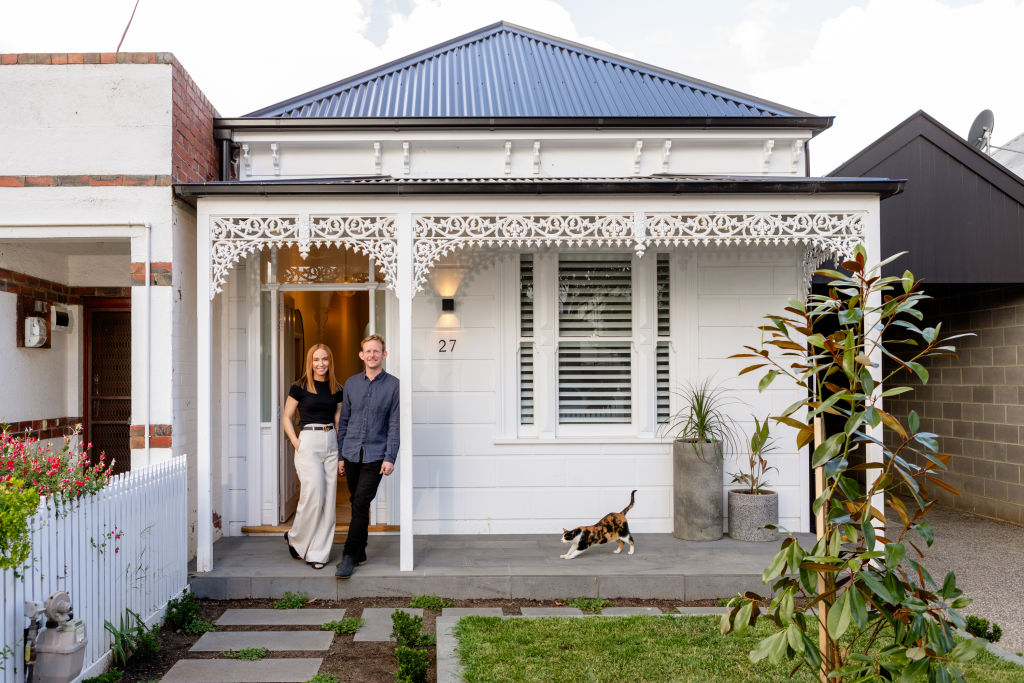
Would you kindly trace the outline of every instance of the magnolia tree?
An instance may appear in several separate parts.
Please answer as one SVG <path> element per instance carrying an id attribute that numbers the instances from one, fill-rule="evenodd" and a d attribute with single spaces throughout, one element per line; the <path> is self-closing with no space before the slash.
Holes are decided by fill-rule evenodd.
<path id="1" fill-rule="evenodd" d="M 881 400 L 912 390 L 893 381 L 903 372 L 913 372 L 923 384 L 930 378 L 922 360 L 939 356 L 955 357 L 952 337 L 940 338 L 940 326 L 924 327 L 919 306 L 926 298 L 909 270 L 900 277 L 881 277 L 881 267 L 897 257 L 867 269 L 864 247 L 857 248 L 853 259 L 842 264 L 847 273 L 830 270 L 817 271 L 830 280 L 828 294 L 809 296 L 805 304 L 792 299 L 784 315 L 767 315 L 762 346 L 734 356 L 757 360 L 740 373 L 767 370 L 758 387 L 762 390 L 782 378 L 796 384 L 807 396 L 771 419 L 796 428 L 798 449 L 815 439 L 814 420 L 830 414 L 843 429 L 816 439 L 811 465 L 822 470 L 822 489 L 812 505 L 815 515 L 824 515 L 824 528 L 813 547 L 805 548 L 792 536 L 787 537 L 762 577 L 772 587 L 771 599 L 750 592 L 732 599 L 720 626 L 723 633 L 742 632 L 763 617 L 772 621 L 776 629 L 750 652 L 750 660 L 795 661 L 794 671 L 805 665 L 829 680 L 964 680 L 959 665 L 975 657 L 985 644 L 981 638 L 956 641 L 953 628 L 966 625 L 959 611 L 969 603 L 949 572 L 939 585 L 919 561 L 923 554 L 913 539 L 918 536 L 930 547 L 934 534 L 924 519 L 932 504 L 926 488 L 934 485 L 957 493 L 933 474 L 946 469 L 950 456 L 938 452 L 938 436 L 920 430 L 919 416 L 910 411 L 905 423 L 883 410 Z M 900 523 L 886 531 L 883 511 L 871 505 L 876 494 L 898 517 Z M 883 454 L 880 462 L 851 463 L 863 446 L 872 446 Z M 878 352 L 893 363 L 888 375 L 871 359 Z M 891 433 L 888 445 L 875 435 L 881 425 Z M 913 501 L 908 507 L 897 494 L 909 494 Z"/>

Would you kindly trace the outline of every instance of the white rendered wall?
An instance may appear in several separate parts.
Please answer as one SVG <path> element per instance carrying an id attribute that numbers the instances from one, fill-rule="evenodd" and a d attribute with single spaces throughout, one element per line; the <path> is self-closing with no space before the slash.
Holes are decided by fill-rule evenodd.
<path id="1" fill-rule="evenodd" d="M 113 174 L 168 174 L 171 167 L 171 65 L 104 65 L 40 65 L 6 66 L 0 70 L 0 92 L 18 94 L 14 97 L 0 98 L 0 119 L 5 123 L 0 129 L 0 175 Z"/>

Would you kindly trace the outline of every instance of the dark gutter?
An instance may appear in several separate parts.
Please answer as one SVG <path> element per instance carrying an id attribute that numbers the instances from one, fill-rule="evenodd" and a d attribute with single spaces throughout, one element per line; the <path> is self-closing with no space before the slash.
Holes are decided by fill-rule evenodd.
<path id="1" fill-rule="evenodd" d="M 336 195 L 379 195 L 402 196 L 426 195 L 533 195 L 624 194 L 782 194 L 804 195 L 842 193 L 878 194 L 881 200 L 902 192 L 905 180 L 866 178 L 771 178 L 767 179 L 694 179 L 656 179 L 632 181 L 559 179 L 512 182 L 497 180 L 401 180 L 331 179 L 291 181 L 241 181 L 174 184 L 175 192 L 182 197 Z"/>
<path id="2" fill-rule="evenodd" d="M 751 129 L 772 128 L 801 128 L 813 130 L 815 135 L 832 126 L 834 117 L 798 116 L 769 116 L 763 117 L 460 117 L 421 118 L 417 117 L 373 118 L 215 118 L 213 128 L 234 131 L 294 131 L 315 129 L 324 131 L 448 129 L 457 128 L 498 130 L 538 128 L 557 129 L 678 128 L 747 128 Z"/>

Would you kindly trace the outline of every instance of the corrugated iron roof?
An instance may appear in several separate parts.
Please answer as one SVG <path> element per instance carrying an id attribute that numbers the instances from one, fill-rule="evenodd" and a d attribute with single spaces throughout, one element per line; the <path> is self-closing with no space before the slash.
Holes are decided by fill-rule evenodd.
<path id="1" fill-rule="evenodd" d="M 310 118 L 396 117 L 403 118 L 445 117 L 618 117 L 729 118 L 806 117 L 810 114 L 663 69 L 509 24 L 500 22 L 395 61 L 246 115 L 250 117 Z"/>

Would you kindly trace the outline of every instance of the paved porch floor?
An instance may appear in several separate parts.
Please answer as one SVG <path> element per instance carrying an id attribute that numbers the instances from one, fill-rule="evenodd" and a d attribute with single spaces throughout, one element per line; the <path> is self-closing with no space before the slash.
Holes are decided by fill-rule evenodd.
<path id="1" fill-rule="evenodd" d="M 370 536 L 367 563 L 357 568 L 352 578 L 344 581 L 334 578 L 334 566 L 341 558 L 341 546 L 334 546 L 330 565 L 319 571 L 290 557 L 282 538 L 259 537 L 224 537 L 214 544 L 214 571 L 198 574 L 191 566 L 190 584 L 197 596 L 216 599 L 279 598 L 287 591 L 300 591 L 317 598 L 336 599 L 432 594 L 453 598 L 519 598 L 550 599 L 563 597 L 650 598 L 688 600 L 729 596 L 743 590 L 763 591 L 760 573 L 777 551 L 780 543 L 747 543 L 726 538 L 710 542 L 683 542 L 668 534 L 637 534 L 635 555 L 613 554 L 614 544 L 595 547 L 570 561 L 558 558 L 568 547 L 555 535 L 435 535 L 415 537 L 414 571 L 399 572 L 399 536 L 392 534 Z M 800 540 L 813 539 L 808 533 Z"/>

